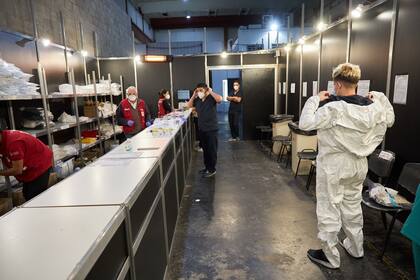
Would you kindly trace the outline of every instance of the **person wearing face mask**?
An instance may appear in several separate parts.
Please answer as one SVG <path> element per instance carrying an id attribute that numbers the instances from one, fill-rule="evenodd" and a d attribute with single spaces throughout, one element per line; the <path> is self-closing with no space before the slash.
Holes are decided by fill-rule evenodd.
<path id="1" fill-rule="evenodd" d="M 195 108 L 198 116 L 199 139 L 203 150 L 204 164 L 205 168 L 200 171 L 204 178 L 208 178 L 214 176 L 216 173 L 217 151 L 218 145 L 218 137 L 217 139 L 218 127 L 217 112 L 216 107 L 218 103 L 222 102 L 223 98 L 214 92 L 204 83 L 197 84 L 197 86 L 192 97 L 187 103 L 187 108 Z"/>
<path id="2" fill-rule="evenodd" d="M 240 85 L 239 81 L 235 81 L 233 85 L 233 90 L 226 99 L 230 102 L 228 117 L 229 117 L 229 121 L 231 132 L 231 137 L 228 141 L 232 142 L 233 141 L 238 141 L 240 140 L 239 135 L 239 125 L 242 108 L 242 93 L 240 90 Z"/>
<path id="3" fill-rule="evenodd" d="M 150 112 L 144 100 L 138 98 L 138 95 L 136 87 L 131 86 L 126 89 L 126 98 L 122 100 L 117 109 L 116 114 L 117 124 L 123 127 L 124 135 L 128 138 L 130 138 L 147 127 L 151 125 L 151 121 Z"/>
<path id="4" fill-rule="evenodd" d="M 168 90 L 164 89 L 163 89 L 159 92 L 158 109 L 158 117 L 160 118 L 173 111 L 172 110 L 172 109 L 170 101 L 170 94 Z"/>
<path id="5" fill-rule="evenodd" d="M 394 113 L 393 108 L 385 95 L 379 92 L 372 92 L 366 97 L 357 95 L 356 88 L 362 74 L 359 66 L 347 63 L 336 66 L 333 72 L 334 87 L 336 95 L 331 95 L 325 91 L 308 99 L 303 109 L 299 124 L 299 128 L 306 131 L 317 130 L 318 146 L 316 185 L 318 232 L 318 238 L 321 244 L 321 250 L 308 250 L 308 257 L 314 262 L 333 269 L 340 267 L 340 257 L 337 244 L 341 245 L 349 255 L 355 258 L 362 258 L 364 254 L 363 245 L 363 218 L 361 205 L 362 195 L 362 185 L 368 171 L 367 158 L 382 142 L 387 128 L 392 126 L 394 122 Z M 344 240 L 338 240 L 338 234 L 342 227 L 346 236 Z"/>

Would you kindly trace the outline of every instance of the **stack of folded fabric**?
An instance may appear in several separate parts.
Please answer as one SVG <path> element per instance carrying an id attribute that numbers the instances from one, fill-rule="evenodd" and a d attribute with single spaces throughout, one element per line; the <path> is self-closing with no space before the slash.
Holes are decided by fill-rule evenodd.
<path id="1" fill-rule="evenodd" d="M 117 105 L 113 104 L 112 104 L 108 101 L 106 102 L 101 102 L 98 106 L 99 113 L 101 117 L 108 117 L 116 113 L 117 107 Z"/>
<path id="2" fill-rule="evenodd" d="M 33 83 L 29 82 L 29 79 L 34 76 L 23 72 L 19 68 L 12 64 L 8 63 L 0 58 L 0 96 L 23 95 L 39 95 L 38 91 L 38 85 Z"/>
<path id="3" fill-rule="evenodd" d="M 55 144 L 52 147 L 54 156 L 54 160 L 57 161 L 65 157 L 70 156 L 76 155 L 78 151 L 77 147 L 73 140 L 70 140 L 69 142 L 62 144 L 59 145 Z"/>
<path id="4" fill-rule="evenodd" d="M 113 135 L 114 131 L 112 124 L 108 121 L 103 121 L 100 126 L 102 136 L 109 137 Z M 115 126 L 115 134 L 122 133 L 122 127 L 120 126 Z"/>
<path id="5" fill-rule="evenodd" d="M 108 81 L 106 80 L 102 80 L 101 82 L 96 84 L 96 90 L 97 94 L 108 94 L 110 93 L 110 89 L 111 87 L 111 93 L 114 95 L 120 95 L 121 93 L 121 89 L 120 91 L 121 86 L 117 83 L 112 83 L 111 86 L 110 86 Z M 92 84 L 88 85 L 76 85 L 76 93 L 79 94 L 93 94 L 94 92 L 94 86 L 95 85 Z M 73 94 L 73 89 L 72 85 L 68 84 L 62 84 L 60 85 L 59 86 L 59 92 L 57 93 L 66 94 Z"/>
<path id="6" fill-rule="evenodd" d="M 22 114 L 22 120 L 21 124 L 24 128 L 33 129 L 41 129 L 46 127 L 45 118 L 45 112 L 43 108 L 27 107 L 22 107 L 18 110 L 20 110 Z M 49 111 L 47 113 L 48 118 L 50 122 L 50 126 L 54 126 L 54 123 L 52 122 L 54 118 L 53 114 Z"/>

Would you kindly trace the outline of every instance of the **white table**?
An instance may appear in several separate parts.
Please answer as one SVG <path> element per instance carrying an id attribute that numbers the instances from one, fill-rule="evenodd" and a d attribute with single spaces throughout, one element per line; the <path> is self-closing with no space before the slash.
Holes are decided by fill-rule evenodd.
<path id="1" fill-rule="evenodd" d="M 4 216 L 0 220 L 0 278 L 10 280 L 48 280 L 67 279 L 71 276 L 81 279 L 85 277 L 123 220 L 125 214 L 119 206 L 102 206 L 100 207 L 76 207 L 17 209 Z"/>
<path id="2" fill-rule="evenodd" d="M 104 205 L 119 205 L 126 202 L 131 194 L 135 191 L 139 193 L 141 190 L 136 189 L 147 177 L 152 171 L 157 164 L 158 158 L 132 159 L 128 159 L 118 160 L 101 158 L 93 164 L 84 168 L 71 176 L 50 188 L 41 195 L 36 197 L 22 206 L 24 207 L 39 207 L 62 206 Z"/>

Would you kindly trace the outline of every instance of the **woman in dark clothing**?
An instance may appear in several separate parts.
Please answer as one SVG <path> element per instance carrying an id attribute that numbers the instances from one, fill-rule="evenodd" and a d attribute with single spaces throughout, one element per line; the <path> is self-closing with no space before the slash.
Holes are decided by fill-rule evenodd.
<path id="1" fill-rule="evenodd" d="M 170 95 L 169 90 L 163 89 L 159 92 L 158 109 L 158 116 L 159 118 L 164 116 L 169 113 L 172 112 L 172 107 L 170 101 Z"/>

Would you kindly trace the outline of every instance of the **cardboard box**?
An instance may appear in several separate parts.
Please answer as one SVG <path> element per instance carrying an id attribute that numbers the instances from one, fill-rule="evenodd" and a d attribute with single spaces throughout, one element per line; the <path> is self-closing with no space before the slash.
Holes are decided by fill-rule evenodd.
<path id="1" fill-rule="evenodd" d="M 11 210 L 13 209 L 13 205 L 12 198 L 0 198 L 0 216 L 5 214 Z"/>
<path id="2" fill-rule="evenodd" d="M 97 104 L 95 102 L 91 101 L 86 101 L 84 105 L 84 116 L 91 118 L 95 118 L 96 117 L 97 109 Z"/>
<path id="3" fill-rule="evenodd" d="M 22 205 L 26 201 L 23 195 L 23 188 L 21 187 L 12 190 L 12 196 L 13 206 L 16 207 Z"/>
<path id="4" fill-rule="evenodd" d="M 48 188 L 52 186 L 57 183 L 58 179 L 57 178 L 57 174 L 55 172 L 51 172 L 53 173 L 50 173 L 48 185 Z"/>

